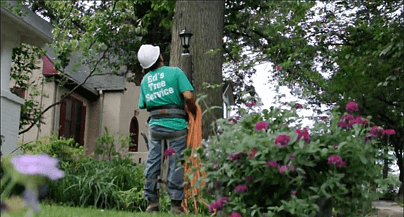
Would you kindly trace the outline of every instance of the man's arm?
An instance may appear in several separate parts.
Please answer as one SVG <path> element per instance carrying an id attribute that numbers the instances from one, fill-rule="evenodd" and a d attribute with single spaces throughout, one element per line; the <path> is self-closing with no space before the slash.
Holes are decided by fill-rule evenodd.
<path id="1" fill-rule="evenodd" d="M 195 100 L 194 96 L 191 91 L 185 91 L 182 93 L 186 102 L 187 107 L 189 111 L 195 115 L 196 113 L 196 107 Z"/>

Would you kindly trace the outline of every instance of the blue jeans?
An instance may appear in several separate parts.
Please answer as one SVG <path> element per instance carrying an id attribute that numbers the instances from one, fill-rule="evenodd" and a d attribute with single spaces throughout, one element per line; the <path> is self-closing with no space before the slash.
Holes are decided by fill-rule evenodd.
<path id="1" fill-rule="evenodd" d="M 157 178 L 160 174 L 161 158 L 161 140 L 153 138 L 149 138 L 149 148 L 148 155 L 146 163 L 146 169 L 144 175 L 146 179 L 144 187 L 144 194 L 145 198 L 149 201 L 157 201 L 159 198 L 157 190 Z M 167 185 L 169 193 L 171 200 L 183 200 L 184 196 L 184 191 L 183 172 L 183 168 L 177 166 L 177 163 L 174 157 L 169 157 L 169 164 L 167 181 Z M 174 148 L 175 152 L 179 159 L 183 159 L 184 155 L 183 152 L 186 147 L 186 136 L 178 139 L 175 138 L 170 140 L 170 148 Z M 149 131 L 160 133 L 171 133 L 177 131 L 175 130 L 159 126 L 150 126 Z"/>

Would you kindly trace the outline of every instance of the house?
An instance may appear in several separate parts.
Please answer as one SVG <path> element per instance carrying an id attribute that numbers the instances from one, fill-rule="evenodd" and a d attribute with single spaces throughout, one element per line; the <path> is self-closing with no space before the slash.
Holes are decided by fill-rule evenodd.
<path id="1" fill-rule="evenodd" d="M 77 68 L 75 65 L 79 63 L 78 57 L 79 53 L 73 54 L 68 65 L 64 70 L 64 73 L 56 71 L 53 66 L 53 61 L 56 57 L 52 51 L 48 49 L 46 54 L 38 62 L 39 69 L 33 71 L 32 82 L 37 83 L 39 88 L 49 97 L 38 96 L 36 101 L 41 102 L 42 109 L 60 101 L 63 97 L 79 84 L 82 85 L 71 93 L 63 102 L 53 107 L 44 114 L 42 121 L 43 123 L 36 126 L 19 137 L 19 142 L 24 143 L 29 143 L 43 136 L 50 135 L 56 135 L 68 138 L 74 138 L 76 142 L 84 147 L 86 154 L 92 154 L 97 148 L 96 139 L 101 137 L 107 127 L 110 135 L 115 135 L 116 145 L 116 150 L 127 156 L 137 163 L 144 163 L 147 156 L 147 150 L 145 142 L 140 135 L 141 132 L 147 133 L 147 127 L 146 123 L 148 116 L 147 111 L 138 109 L 138 100 L 140 87 L 133 83 L 127 82 L 126 76 L 123 76 L 125 69 L 123 66 L 120 71 L 116 72 L 105 71 L 101 74 L 95 74 L 88 78 L 84 85 L 83 83 L 89 74 L 90 69 L 86 65 L 82 65 Z M 133 146 L 122 148 L 119 141 L 120 136 L 131 136 Z M 67 81 L 60 85 L 58 81 L 61 76 L 66 76 Z M 26 90 L 25 96 L 28 96 L 30 90 Z M 48 79 L 53 76 L 56 79 Z"/>
<path id="2" fill-rule="evenodd" d="M 25 101 L 21 98 L 11 93 L 9 88 L 11 64 L 12 64 L 12 49 L 19 46 L 20 43 L 24 43 L 35 46 L 42 47 L 47 43 L 50 43 L 54 40 L 51 32 L 53 26 L 22 5 L 21 7 L 22 16 L 12 12 L 16 5 L 16 3 L 12 1 L 4 2 L 7 7 L 2 4 L 1 9 L 1 124 L 0 128 L 1 140 L 1 153 L 6 154 L 10 153 L 17 148 L 17 144 L 19 128 L 20 110 L 21 106 Z"/>

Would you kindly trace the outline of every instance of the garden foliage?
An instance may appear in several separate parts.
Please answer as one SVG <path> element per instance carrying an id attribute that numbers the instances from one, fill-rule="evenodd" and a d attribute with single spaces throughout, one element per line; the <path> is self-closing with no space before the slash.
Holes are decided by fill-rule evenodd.
<path id="1" fill-rule="evenodd" d="M 77 206 L 86 207 L 90 206 L 100 208 L 124 210 L 144 210 L 146 206 L 146 201 L 143 197 L 143 187 L 144 179 L 143 175 L 144 167 L 139 165 L 134 164 L 131 160 L 121 157 L 111 158 L 111 160 L 96 160 L 93 155 L 86 156 L 84 148 L 78 144 L 74 142 L 74 139 L 57 138 L 56 136 L 47 136 L 37 140 L 30 144 L 25 144 L 23 147 L 25 153 L 35 155 L 44 153 L 56 158 L 60 159 L 60 169 L 65 172 L 65 177 L 55 182 L 48 182 L 49 190 L 48 194 L 46 198 L 55 203 L 73 206 Z M 102 137 L 104 140 L 108 140 L 108 146 L 115 150 L 115 143 L 114 136 L 110 135 L 106 132 Z M 108 148 L 108 155 L 112 151 Z M 122 136 L 121 142 L 126 139 Z M 114 156 L 119 154 L 114 152 Z"/>
<path id="2" fill-rule="evenodd" d="M 382 136 L 386 136 L 386 131 L 380 127 L 370 128 L 370 118 L 363 118 L 356 115 L 358 109 L 356 104 L 351 104 L 346 108 L 350 113 L 341 114 L 336 107 L 330 115 L 319 118 L 313 128 L 301 128 L 301 119 L 295 111 L 303 106 L 296 104 L 290 104 L 292 109 L 271 108 L 260 113 L 254 112 L 251 108 L 239 110 L 239 116 L 228 120 L 217 120 L 220 131 L 216 136 L 210 138 L 207 147 L 192 151 L 188 149 L 185 156 L 194 156 L 198 152 L 207 174 L 205 188 L 212 202 L 209 207 L 211 211 L 219 211 L 231 216 L 314 216 L 318 211 L 320 202 L 331 201 L 334 209 L 340 216 L 363 216 L 371 211 L 371 201 L 378 197 L 376 191 L 377 183 L 381 183 L 381 166 L 375 162 L 381 158 L 377 145 Z"/>

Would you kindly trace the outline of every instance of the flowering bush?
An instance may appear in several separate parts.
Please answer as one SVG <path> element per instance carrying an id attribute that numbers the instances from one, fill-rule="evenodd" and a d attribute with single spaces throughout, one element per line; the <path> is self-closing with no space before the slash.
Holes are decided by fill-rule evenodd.
<path id="1" fill-rule="evenodd" d="M 272 107 L 268 110 L 258 113 L 248 110 L 240 110 L 241 118 L 230 120 L 218 120 L 217 124 L 222 129 L 220 134 L 210 138 L 207 146 L 198 150 L 207 175 L 205 189 L 211 196 L 210 211 L 220 211 L 226 216 L 313 216 L 319 211 L 319 205 L 327 201 L 332 201 L 333 209 L 342 216 L 363 216 L 371 211 L 371 201 L 378 197 L 374 190 L 381 179 L 381 166 L 375 163 L 380 157 L 377 145 L 380 137 L 388 134 L 381 128 L 369 128 L 369 121 L 359 116 L 355 117 L 353 113 L 359 109 L 355 103 L 349 103 L 346 108 L 348 113 L 341 114 L 335 107 L 330 116 L 318 118 L 313 128 L 309 129 L 301 127 L 301 119 L 295 111 L 302 107 L 291 104 L 290 111 Z M 188 150 L 184 153 L 189 156 L 192 150 Z M 388 131 L 391 136 L 393 131 Z"/>

